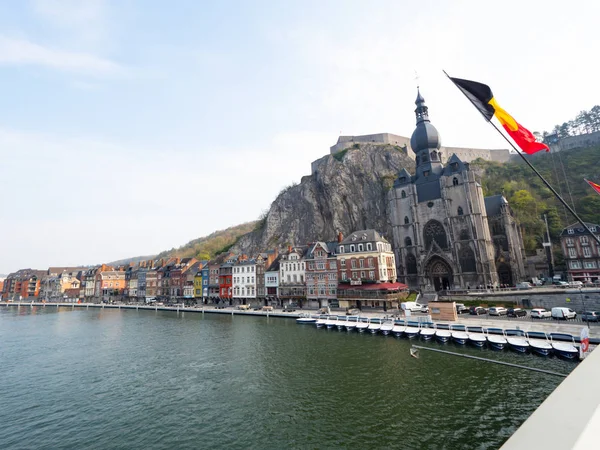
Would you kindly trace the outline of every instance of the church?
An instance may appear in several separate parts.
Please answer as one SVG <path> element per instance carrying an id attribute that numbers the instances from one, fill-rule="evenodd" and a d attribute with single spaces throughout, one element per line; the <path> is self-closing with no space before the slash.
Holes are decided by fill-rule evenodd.
<path id="1" fill-rule="evenodd" d="M 393 230 L 393 238 L 398 280 L 424 293 L 452 289 L 464 289 L 488 286 L 514 285 L 525 279 L 523 243 L 519 225 L 506 200 L 501 194 L 484 198 L 482 187 L 468 163 L 463 162 L 455 153 L 446 161 L 442 160 L 440 135 L 429 119 L 428 108 L 419 91 L 416 102 L 416 127 L 410 139 L 410 146 L 415 155 L 416 172 L 412 176 L 405 168 L 401 170 L 388 196 L 390 218 Z"/>

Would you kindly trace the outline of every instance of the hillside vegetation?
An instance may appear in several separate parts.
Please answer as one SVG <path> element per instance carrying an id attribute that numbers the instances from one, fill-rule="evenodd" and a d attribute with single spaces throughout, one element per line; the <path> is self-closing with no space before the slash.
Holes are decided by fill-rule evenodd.
<path id="1" fill-rule="evenodd" d="M 542 214 L 547 214 L 551 237 L 556 244 L 562 228 L 577 221 L 543 183 L 522 160 L 502 164 L 478 159 L 471 164 L 472 169 L 480 171 L 485 196 L 502 193 L 508 200 L 512 209 L 516 214 L 523 228 L 524 243 L 527 251 L 531 252 L 540 246 L 545 228 Z M 600 147 L 583 148 L 554 153 L 539 153 L 529 159 L 534 166 L 563 198 L 580 216 L 585 221 L 600 223 L 600 197 L 583 179 L 599 182 L 600 178 Z"/>
<path id="2" fill-rule="evenodd" d="M 156 258 L 180 257 L 183 258 L 190 257 L 194 257 L 201 260 L 208 260 L 221 253 L 225 252 L 235 244 L 241 236 L 250 232 L 256 228 L 257 222 L 253 221 L 222 230 L 216 231 L 207 236 L 193 240 L 182 246 L 177 249 L 173 248 L 170 250 L 161 252 Z"/>

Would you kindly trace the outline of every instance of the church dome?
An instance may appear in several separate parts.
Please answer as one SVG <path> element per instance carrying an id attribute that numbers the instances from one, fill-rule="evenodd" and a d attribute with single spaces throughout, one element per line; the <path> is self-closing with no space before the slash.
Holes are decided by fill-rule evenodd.
<path id="1" fill-rule="evenodd" d="M 429 121 L 423 121 L 418 123 L 416 128 L 411 136 L 410 143 L 413 152 L 417 153 L 423 150 L 432 149 L 440 149 L 441 145 L 441 140 L 437 129 Z"/>
<path id="2" fill-rule="evenodd" d="M 411 137 L 410 144 L 413 152 L 418 153 L 421 151 L 431 149 L 439 149 L 441 146 L 441 140 L 437 129 L 430 123 L 428 115 L 428 108 L 425 104 L 425 101 L 418 89 L 418 95 L 415 103 L 417 107 L 415 111 L 416 117 L 416 128 Z"/>

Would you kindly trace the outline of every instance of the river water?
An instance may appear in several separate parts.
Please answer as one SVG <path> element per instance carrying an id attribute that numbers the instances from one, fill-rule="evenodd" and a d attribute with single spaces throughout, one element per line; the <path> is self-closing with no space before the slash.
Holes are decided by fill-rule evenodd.
<path id="1" fill-rule="evenodd" d="M 558 377 L 431 352 L 422 351 L 418 359 L 409 356 L 410 342 L 406 339 L 325 330 L 279 318 L 107 309 L 58 308 L 49 307 L 0 307 L 1 388 L 0 393 L 0 449 L 158 449 L 237 448 L 244 449 L 325 448 L 474 449 L 498 448 L 563 379 Z M 442 348 L 567 373 L 577 365 L 557 359 L 456 347 L 451 344 Z"/>

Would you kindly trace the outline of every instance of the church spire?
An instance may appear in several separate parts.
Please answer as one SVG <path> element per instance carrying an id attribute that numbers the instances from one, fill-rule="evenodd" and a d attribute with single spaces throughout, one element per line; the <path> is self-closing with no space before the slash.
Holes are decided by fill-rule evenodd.
<path id="1" fill-rule="evenodd" d="M 418 87 L 418 95 L 415 103 L 417 106 L 416 110 L 415 108 L 416 120 L 417 125 L 421 122 L 429 122 L 428 112 L 428 108 L 425 104 L 425 100 L 421 94 Z"/>

